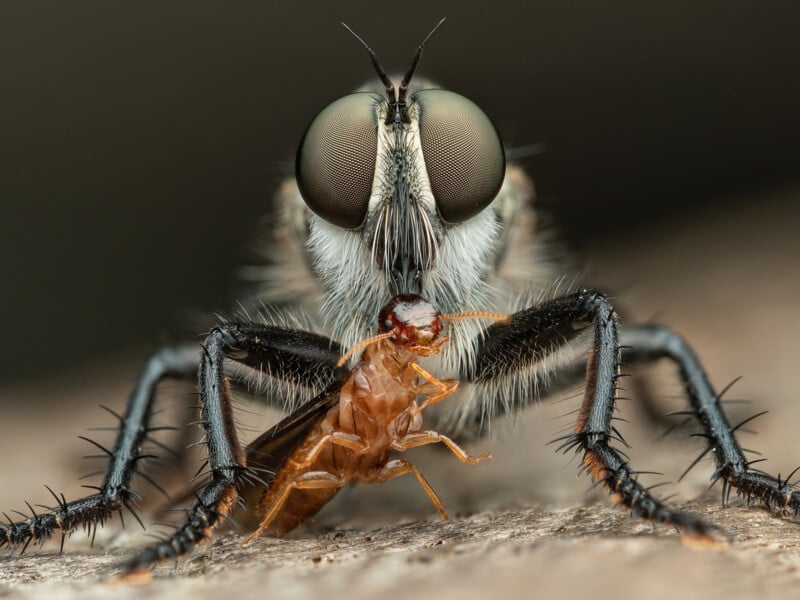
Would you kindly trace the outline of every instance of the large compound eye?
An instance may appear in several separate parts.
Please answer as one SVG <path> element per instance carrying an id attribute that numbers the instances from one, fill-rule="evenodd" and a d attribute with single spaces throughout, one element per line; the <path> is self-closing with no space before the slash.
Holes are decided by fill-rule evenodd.
<path id="1" fill-rule="evenodd" d="M 377 107 L 383 100 L 382 95 L 371 93 L 357 93 L 343 97 L 324 108 L 312 121 L 299 147 L 296 162 L 296 177 L 301 194 L 311 210 L 330 223 L 348 229 L 357 228 L 363 221 L 366 214 L 372 186 L 377 154 Z"/>
<path id="2" fill-rule="evenodd" d="M 478 213 L 494 199 L 502 184 L 505 171 L 505 156 L 498 134 L 493 124 L 482 110 L 470 100 L 458 94 L 443 90 L 422 90 L 413 95 L 419 106 L 419 126 L 422 149 L 432 190 L 440 214 L 445 221 L 452 223 L 463 222 Z"/>

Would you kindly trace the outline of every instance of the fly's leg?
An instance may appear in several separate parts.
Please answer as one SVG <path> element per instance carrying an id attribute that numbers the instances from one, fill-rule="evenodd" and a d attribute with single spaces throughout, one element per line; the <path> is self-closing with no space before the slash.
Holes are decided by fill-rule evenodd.
<path id="1" fill-rule="evenodd" d="M 796 491 L 790 481 L 791 475 L 785 479 L 753 470 L 735 436 L 735 432 L 753 417 L 732 427 L 723 410 L 720 396 L 711 385 L 697 357 L 683 338 L 665 327 L 652 325 L 628 328 L 623 334 L 623 359 L 630 361 L 652 361 L 663 358 L 671 360 L 678 366 L 691 408 L 685 413 L 696 419 L 703 429 L 703 436 L 707 441 L 707 448 L 690 466 L 684 475 L 704 457 L 710 453 L 715 457 L 716 468 L 711 477 L 713 483 L 721 479 L 723 483 L 722 495 L 723 503 L 727 503 L 731 487 L 750 500 L 754 498 L 761 501 L 770 508 L 791 511 L 796 517 L 800 512 L 800 492 Z"/>
<path id="2" fill-rule="evenodd" d="M 694 515 L 673 510 L 657 499 L 641 484 L 623 456 L 611 443 L 620 437 L 612 427 L 621 359 L 616 319 L 612 308 L 606 298 L 598 292 L 583 290 L 513 314 L 507 322 L 494 324 L 488 328 L 478 352 L 476 370 L 468 377 L 477 384 L 521 376 L 532 365 L 553 354 L 589 326 L 593 334 L 585 372 L 586 390 L 573 433 L 562 438 L 561 450 L 575 450 L 582 453 L 584 469 L 607 488 L 617 503 L 631 510 L 634 515 L 658 523 L 670 524 L 681 530 L 687 540 L 715 542 L 715 528 Z M 718 410 L 714 416 L 722 416 Z"/>
<path id="3" fill-rule="evenodd" d="M 392 443 L 392 448 L 399 451 L 405 451 L 411 448 L 436 443 L 442 443 L 464 463 L 475 464 L 486 459 L 491 458 L 491 454 L 487 452 L 477 457 L 472 457 L 451 439 L 446 436 L 434 431 L 424 431 L 415 433 L 408 434 L 396 442 Z"/>
<path id="4" fill-rule="evenodd" d="M 190 509 L 185 522 L 165 541 L 146 549 L 124 566 L 123 577 L 146 575 L 153 564 L 162 559 L 173 559 L 189 551 L 199 542 L 209 538 L 213 528 L 229 513 L 237 499 L 241 488 L 261 480 L 258 473 L 247 467 L 245 451 L 239 443 L 233 417 L 230 383 L 225 373 L 225 360 L 231 360 L 288 382 L 305 385 L 310 382 L 333 381 L 339 373 L 336 364 L 341 349 L 326 338 L 314 334 L 251 323 L 226 323 L 213 328 L 204 345 L 198 372 L 198 382 L 201 410 L 201 423 L 204 429 L 210 470 L 210 480 L 200 491 Z"/>
<path id="5" fill-rule="evenodd" d="M 415 465 L 403 458 L 392 459 L 368 481 L 381 483 L 410 472 L 414 474 L 426 493 L 445 521 L 450 519 L 440 499 L 429 483 Z"/>
<path id="6" fill-rule="evenodd" d="M 142 454 L 142 445 L 157 428 L 151 428 L 150 423 L 157 384 L 164 379 L 192 379 L 196 377 L 199 363 L 199 346 L 180 346 L 162 349 L 151 357 L 139 377 L 131 396 L 124 416 L 115 415 L 120 421 L 118 434 L 113 450 L 109 450 L 92 441 L 110 458 L 104 480 L 96 494 L 70 502 L 52 492 L 57 505 L 37 513 L 31 508 L 32 516 L 24 521 L 10 522 L 0 527 L 0 546 L 10 545 L 13 550 L 21 545 L 23 552 L 32 541 L 42 543 L 51 537 L 57 530 L 61 530 L 61 547 L 63 551 L 64 537 L 79 526 L 93 530 L 104 523 L 117 511 L 124 507 L 130 510 L 140 524 L 142 523 L 134 509 L 140 497 L 130 486 L 132 476 L 137 473 L 159 489 L 158 485 L 145 474 L 139 471 L 139 463 L 150 456 Z"/>

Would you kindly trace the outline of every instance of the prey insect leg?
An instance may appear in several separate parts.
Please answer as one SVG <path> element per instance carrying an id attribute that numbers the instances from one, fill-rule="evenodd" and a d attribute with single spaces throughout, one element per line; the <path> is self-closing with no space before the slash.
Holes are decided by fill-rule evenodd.
<path id="1" fill-rule="evenodd" d="M 140 461 L 149 457 L 141 452 L 142 446 L 152 431 L 150 422 L 157 383 L 166 378 L 177 379 L 192 379 L 196 378 L 199 362 L 199 346 L 179 346 L 161 349 L 149 359 L 134 388 L 124 416 L 113 414 L 119 418 L 119 430 L 114 448 L 110 451 L 94 442 L 110 458 L 104 481 L 95 494 L 70 502 L 54 494 L 57 505 L 43 512 L 35 513 L 27 520 L 0 526 L 0 547 L 7 544 L 14 548 L 23 545 L 23 550 L 32 541 L 43 543 L 59 529 L 62 533 L 62 549 L 65 536 L 79 526 L 90 528 L 101 525 L 117 511 L 124 507 L 129 509 L 140 523 L 135 507 L 140 497 L 130 486 L 132 476 L 137 472 L 158 487 L 148 476 L 138 471 Z"/>
<path id="2" fill-rule="evenodd" d="M 418 414 L 424 409 L 448 397 L 457 391 L 459 384 L 458 380 L 453 379 L 439 380 L 429 373 L 416 363 L 412 362 L 409 366 L 427 382 L 418 388 L 420 394 L 430 393 L 423 401 L 413 412 Z"/>
<path id="3" fill-rule="evenodd" d="M 573 339 L 586 327 L 590 327 L 593 334 L 585 373 L 586 391 L 573 433 L 563 438 L 560 450 L 575 450 L 583 453 L 583 465 L 593 478 L 603 483 L 618 503 L 631 510 L 634 515 L 659 523 L 671 524 L 681 530 L 687 539 L 712 540 L 715 528 L 694 515 L 675 511 L 653 497 L 639 481 L 623 456 L 611 443 L 618 436 L 612 426 L 617 390 L 620 360 L 620 346 L 615 315 L 607 299 L 598 292 L 584 290 L 549 301 L 511 315 L 508 321 L 490 326 L 479 349 L 475 371 L 471 378 L 477 384 L 516 375 L 532 364 L 548 356 Z"/>
<path id="4" fill-rule="evenodd" d="M 416 466 L 409 461 L 403 458 L 397 458 L 389 461 L 375 476 L 374 481 L 379 482 L 384 482 L 388 480 L 411 472 L 416 476 L 418 481 L 445 521 L 449 520 L 449 516 L 446 511 L 440 499 L 429 483 Z"/>
<path id="5" fill-rule="evenodd" d="M 340 489 L 346 485 L 347 481 L 327 472 L 321 471 L 311 471 L 302 474 L 282 488 L 278 497 L 265 506 L 260 507 L 264 512 L 257 530 L 243 541 L 241 545 L 246 545 L 264 533 L 269 528 L 284 506 L 293 490 L 313 490 Z"/>
<path id="6" fill-rule="evenodd" d="M 491 453 L 485 453 L 477 457 L 472 457 L 455 442 L 446 436 L 434 431 L 424 431 L 408 434 L 392 444 L 392 448 L 399 451 L 405 451 L 411 448 L 436 443 L 442 443 L 463 462 L 470 464 L 476 464 L 484 459 L 491 458 Z"/>

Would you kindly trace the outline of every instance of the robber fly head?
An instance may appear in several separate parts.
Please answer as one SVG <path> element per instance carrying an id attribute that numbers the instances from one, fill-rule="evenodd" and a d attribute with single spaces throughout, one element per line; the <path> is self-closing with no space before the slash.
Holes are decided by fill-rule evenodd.
<path id="1" fill-rule="evenodd" d="M 504 151 L 495 127 L 481 109 L 465 97 L 440 89 L 410 90 L 410 85 L 424 46 L 432 31 L 419 47 L 410 67 L 397 88 L 379 63 L 374 52 L 359 38 L 367 49 L 385 92 L 357 92 L 336 100 L 323 109 L 310 124 L 299 148 L 296 165 L 297 182 L 304 200 L 317 217 L 311 227 L 325 230 L 329 237 L 338 235 L 333 228 L 359 235 L 364 248 L 368 249 L 372 266 L 381 271 L 389 287 L 387 294 L 425 293 L 426 277 L 437 265 L 437 254 L 450 230 L 476 217 L 494 199 L 503 181 L 505 169 Z"/>

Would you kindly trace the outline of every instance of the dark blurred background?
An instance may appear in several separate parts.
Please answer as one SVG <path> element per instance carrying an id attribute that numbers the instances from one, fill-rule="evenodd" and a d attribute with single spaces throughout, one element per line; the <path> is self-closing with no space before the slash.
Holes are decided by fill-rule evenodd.
<path id="1" fill-rule="evenodd" d="M 295 145 L 316 110 L 374 76 L 365 51 L 338 23 L 345 20 L 371 44 L 388 70 L 404 70 L 417 44 L 442 15 L 449 19 L 428 46 L 420 72 L 475 100 L 494 119 L 510 148 L 542 143 L 547 151 L 523 160 L 536 181 L 542 203 L 557 214 L 564 236 L 577 244 L 615 238 L 680 219 L 712 218 L 742 197 L 758 203 L 758 191 L 797 182 L 800 171 L 800 8 L 793 2 L 698 2 L 532 3 L 526 7 L 495 2 L 454 2 L 422 7 L 414 3 L 340 2 L 331 4 L 183 1 L 151 3 L 74 0 L 68 3 L 0 2 L 0 265 L 3 335 L 0 341 L 0 383 L 60 372 L 137 347 L 143 351 L 193 332 L 187 325 L 193 312 L 228 308 L 234 297 L 235 267 L 247 259 L 247 245 L 280 180 L 291 173 Z"/>

